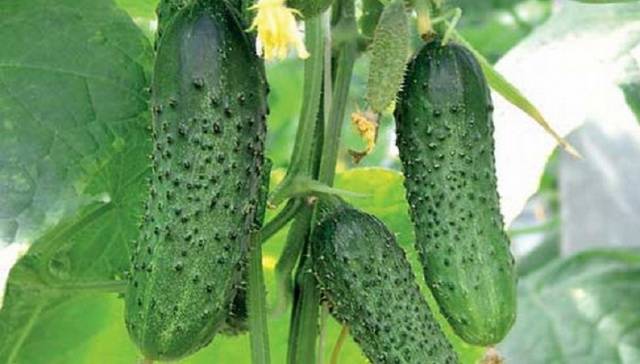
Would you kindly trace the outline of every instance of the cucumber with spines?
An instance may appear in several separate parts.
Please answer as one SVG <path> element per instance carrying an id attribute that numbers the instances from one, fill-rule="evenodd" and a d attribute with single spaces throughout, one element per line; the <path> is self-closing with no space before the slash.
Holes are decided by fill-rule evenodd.
<path id="1" fill-rule="evenodd" d="M 132 254 L 132 267 L 125 299 L 125 322 L 131 337 L 146 358 L 157 360 L 176 360 L 192 353 L 209 343 L 224 323 L 241 277 L 242 263 L 246 258 L 250 234 L 254 227 L 260 196 L 260 187 L 264 172 L 264 144 L 266 132 L 266 85 L 263 62 L 255 54 L 254 47 L 233 11 L 222 1 L 196 0 L 180 11 L 168 25 L 159 45 L 154 70 L 151 105 L 153 122 L 152 178 L 140 235 Z"/>
<path id="2" fill-rule="evenodd" d="M 328 301 L 332 315 L 341 323 L 348 326 L 352 336 L 362 349 L 366 357 L 374 364 L 451 364 L 458 363 L 457 355 L 437 323 L 420 291 L 413 272 L 403 250 L 396 241 L 393 233 L 389 231 L 383 223 L 375 217 L 355 209 L 343 203 L 321 207 L 321 220 L 315 227 L 311 238 L 313 263 L 313 270 L 318 280 L 323 297 Z"/>
<path id="3" fill-rule="evenodd" d="M 499 207 L 495 168 L 492 112 L 493 108 L 488 86 L 479 64 L 469 50 L 457 44 L 442 46 L 440 40 L 436 39 L 422 48 L 410 63 L 396 111 L 397 143 L 405 177 L 405 185 L 416 236 L 416 243 L 426 280 L 443 313 L 457 334 L 467 342 L 478 345 L 492 345 L 502 340 L 514 322 L 516 311 L 516 276 L 513 260 Z"/>

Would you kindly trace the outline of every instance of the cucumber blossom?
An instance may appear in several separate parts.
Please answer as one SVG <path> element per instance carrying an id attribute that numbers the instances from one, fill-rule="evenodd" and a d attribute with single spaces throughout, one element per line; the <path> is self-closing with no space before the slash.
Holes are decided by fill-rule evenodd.
<path id="1" fill-rule="evenodd" d="M 370 361 L 375 364 L 403 363 L 410 364 L 448 364 L 459 363 L 456 354 L 437 323 L 420 291 L 404 251 L 397 243 L 393 235 L 378 218 L 344 205 L 327 214 L 314 229 L 311 240 L 314 270 L 324 297 L 329 302 L 332 315 L 341 323 L 349 326 L 352 335 Z"/>
<path id="2" fill-rule="evenodd" d="M 246 259 L 249 235 L 255 225 L 264 171 L 264 143 L 266 132 L 266 85 L 263 62 L 256 56 L 251 40 L 223 1 L 194 1 L 177 14 L 166 30 L 158 49 L 154 70 L 151 101 L 153 124 L 152 178 L 139 238 L 133 249 L 132 266 L 125 302 L 125 322 L 130 335 L 147 359 L 174 360 L 194 352 L 211 341 L 224 322 L 241 276 L 242 262 Z"/>
<path id="3" fill-rule="evenodd" d="M 487 83 L 478 63 L 470 51 L 459 45 L 440 46 L 440 41 L 436 40 L 424 46 L 410 63 L 396 113 L 398 147 L 405 177 L 406 191 L 416 235 L 416 245 L 424 270 L 425 278 L 443 313 L 457 334 L 467 342 L 478 345 L 491 345 L 502 340 L 514 322 L 516 309 L 516 276 L 508 238 L 504 230 L 496 184 L 492 112 L 493 108 Z"/>

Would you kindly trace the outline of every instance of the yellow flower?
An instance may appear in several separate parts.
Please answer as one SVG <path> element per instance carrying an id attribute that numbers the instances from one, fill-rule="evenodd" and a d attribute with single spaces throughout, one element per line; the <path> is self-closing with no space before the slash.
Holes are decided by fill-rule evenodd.
<path id="1" fill-rule="evenodd" d="M 362 112 L 359 111 L 351 114 L 351 120 L 357 131 L 365 142 L 367 146 L 365 150 L 361 152 L 350 150 L 350 153 L 354 159 L 355 163 L 357 163 L 374 149 L 376 143 L 378 126 L 377 120 L 378 116 L 374 113 L 370 111 Z"/>
<path id="2" fill-rule="evenodd" d="M 249 30 L 257 29 L 258 33 L 258 39 L 257 44 L 259 54 L 267 60 L 278 58 L 282 59 L 286 57 L 290 47 L 296 50 L 299 58 L 306 59 L 309 55 L 303 41 L 302 32 L 298 29 L 294 15 L 300 15 L 297 10 L 286 7 L 285 0 L 259 0 L 258 3 L 249 9 L 258 11 Z"/>

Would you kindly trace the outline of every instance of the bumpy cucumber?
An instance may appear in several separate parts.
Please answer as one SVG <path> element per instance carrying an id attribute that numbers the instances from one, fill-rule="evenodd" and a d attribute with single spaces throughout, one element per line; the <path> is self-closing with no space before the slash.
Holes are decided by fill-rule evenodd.
<path id="1" fill-rule="evenodd" d="M 433 41 L 422 48 L 409 66 L 399 104 L 396 110 L 397 141 L 405 177 L 405 187 L 416 234 L 416 244 L 424 270 L 425 278 L 445 316 L 457 334 L 467 342 L 479 345 L 495 344 L 505 336 L 514 322 L 516 310 L 516 276 L 508 238 L 505 234 L 496 187 L 492 112 L 493 108 L 487 83 L 478 63 L 471 53 L 460 45 L 452 44 L 442 47 L 439 41 Z"/>
<path id="2" fill-rule="evenodd" d="M 458 363 L 457 356 L 438 325 L 418 287 L 412 270 L 403 250 L 397 243 L 393 235 L 378 218 L 344 205 L 325 215 L 315 228 L 311 239 L 314 268 L 322 293 L 330 304 L 332 315 L 340 322 L 349 326 L 351 334 L 371 362 L 377 364 L 403 363 L 408 364 L 447 364 Z"/>
<path id="3" fill-rule="evenodd" d="M 131 337 L 146 357 L 151 359 L 174 360 L 192 353 L 208 343 L 223 323 L 240 277 L 240 269 L 247 253 L 249 234 L 254 226 L 263 175 L 266 108 L 266 87 L 263 64 L 255 54 L 252 43 L 224 2 L 203 0 L 194 2 L 180 12 L 168 26 L 158 50 L 152 84 L 153 143 L 151 187 L 140 235 L 132 256 L 132 268 L 126 299 L 125 322 Z"/>

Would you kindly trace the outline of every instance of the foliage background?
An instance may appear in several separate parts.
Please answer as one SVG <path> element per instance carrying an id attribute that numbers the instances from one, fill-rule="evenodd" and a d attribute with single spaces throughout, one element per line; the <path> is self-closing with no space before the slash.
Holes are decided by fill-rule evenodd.
<path id="1" fill-rule="evenodd" d="M 108 292 L 128 267 L 129 243 L 136 236 L 148 169 L 146 156 L 151 148 L 145 129 L 149 122 L 147 99 L 151 65 L 155 0 L 4 0 L 0 6 L 0 236 L 2 270 L 7 272 L 13 257 L 31 247 L 10 272 L 0 315 L 0 363 L 132 363 L 138 356 L 124 329 L 122 298 Z M 554 146 L 549 142 L 523 144 L 522 131 L 533 125 L 531 121 L 515 122 L 519 114 L 497 99 L 497 142 L 502 194 L 515 212 L 506 214 L 510 222 L 529 200 L 512 231 L 521 274 L 519 318 L 513 331 L 499 348 L 512 363 L 636 363 L 640 361 L 640 255 L 634 250 L 600 250 L 562 257 L 558 230 L 561 225 L 557 157 L 542 171 Z M 529 56 L 548 46 L 555 49 L 559 64 L 573 59 L 561 48 L 583 37 L 604 65 L 617 65 L 612 91 L 624 93 L 628 112 L 638 111 L 640 88 L 639 68 L 638 5 L 607 5 L 597 9 L 584 5 L 535 0 L 453 0 L 450 5 L 464 8 L 460 32 L 503 70 L 514 78 Z M 353 204 L 380 217 L 396 234 L 415 265 L 416 257 L 394 142 L 391 116 L 384 116 L 377 148 L 356 170 L 345 152 L 348 148 L 361 149 L 362 143 L 346 122 L 336 187 L 368 194 L 367 198 L 350 199 Z M 271 183 L 281 178 L 290 154 L 301 100 L 302 62 L 290 60 L 267 67 L 271 86 L 268 152 L 276 167 Z M 209 347 L 183 362 L 249 363 L 248 337 L 226 338 L 219 335 Z M 273 314 L 269 323 L 274 364 L 284 362 L 289 314 Z M 287 231 L 282 231 L 264 247 L 264 261 L 270 305 L 274 306 L 273 268 Z M 574 89 L 572 109 L 561 118 L 551 118 L 552 124 L 566 134 L 585 120 L 578 105 L 589 98 Z M 523 79 L 519 84 L 543 95 L 534 100 L 552 111 L 563 88 L 548 78 L 543 86 Z M 368 64 L 363 57 L 354 72 L 349 109 L 355 110 L 363 98 Z M 465 345 L 452 337 L 465 363 L 474 363 L 485 350 Z M 365 363 L 357 347 L 350 341 L 340 357 L 342 363 Z M 326 350 L 327 356 L 340 328 L 329 319 Z M 529 168 L 525 182 L 514 180 L 514 162 Z M 578 81 L 588 82 L 590 72 L 604 72 L 590 63 Z M 531 218 L 531 211 L 542 205 L 545 218 Z M 538 241 L 532 249 L 520 249 L 518 244 L 529 244 L 531 239 Z M 515 154 L 523 159 L 510 162 L 500 156 Z M 597 49 L 607 44 L 607 59 Z"/>

